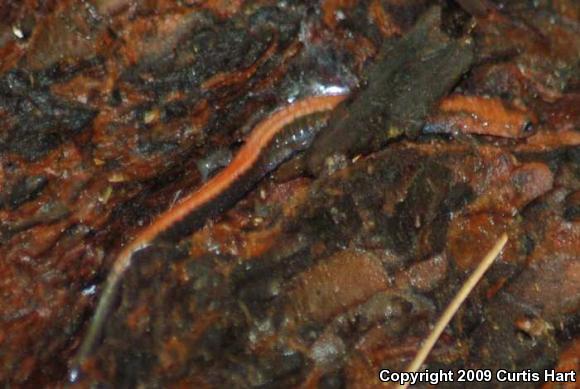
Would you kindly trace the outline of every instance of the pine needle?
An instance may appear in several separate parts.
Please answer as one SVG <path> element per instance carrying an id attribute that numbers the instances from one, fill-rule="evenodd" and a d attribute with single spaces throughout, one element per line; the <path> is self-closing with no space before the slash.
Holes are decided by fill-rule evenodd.
<path id="1" fill-rule="evenodd" d="M 445 310 L 435 325 L 429 336 L 423 343 L 420 349 L 414 359 L 407 368 L 406 371 L 410 373 L 417 372 L 425 360 L 446 327 L 470 293 L 494 261 L 507 242 L 508 238 L 506 233 L 504 233 L 480 263 L 470 277 L 466 281 Z M 407 382 L 402 388 L 407 388 L 409 384 Z"/>

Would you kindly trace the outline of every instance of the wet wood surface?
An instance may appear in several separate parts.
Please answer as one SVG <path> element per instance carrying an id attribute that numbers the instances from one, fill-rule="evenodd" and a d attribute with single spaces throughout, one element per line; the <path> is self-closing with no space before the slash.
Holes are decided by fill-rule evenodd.
<path id="1" fill-rule="evenodd" d="M 508 232 L 509 244 L 435 346 L 426 364 L 430 370 L 459 368 L 572 369 L 578 348 L 578 315 L 580 304 L 580 57 L 580 18 L 575 1 L 530 2 L 393 0 L 296 2 L 242 1 L 25 0 L 0 2 L 0 382 L 16 387 L 106 384 L 117 387 L 379 387 L 378 370 L 405 368 L 454 293 L 501 233 Z M 256 125 L 278 110 L 306 97 L 339 93 L 350 94 L 310 149 L 293 157 L 258 183 L 230 209 L 221 209 L 198 230 L 158 241 L 137 253 L 122 281 L 101 335 L 80 367 L 74 363 L 117 255 L 138 233 L 230 162 Z"/>

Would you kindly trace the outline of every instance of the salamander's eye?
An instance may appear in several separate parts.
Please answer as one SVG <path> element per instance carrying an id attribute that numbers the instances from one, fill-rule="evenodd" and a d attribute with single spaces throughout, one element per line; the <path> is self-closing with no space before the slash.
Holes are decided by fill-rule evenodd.
<path id="1" fill-rule="evenodd" d="M 524 135 L 529 135 L 534 132 L 535 128 L 534 129 L 534 124 L 530 121 L 526 121 L 523 125 L 522 130 Z"/>

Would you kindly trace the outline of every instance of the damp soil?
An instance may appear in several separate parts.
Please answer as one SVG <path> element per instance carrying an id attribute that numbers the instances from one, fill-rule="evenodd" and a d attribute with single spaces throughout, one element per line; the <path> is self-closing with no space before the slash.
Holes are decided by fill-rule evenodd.
<path id="1" fill-rule="evenodd" d="M 0 382 L 9 387 L 111 386 L 116 387 L 379 387 L 378 370 L 404 370 L 452 296 L 501 234 L 507 231 L 509 243 L 445 331 L 426 362 L 428 370 L 460 368 L 525 370 L 578 369 L 580 292 L 580 18 L 575 1 L 347 1 L 215 1 L 31 0 L 0 3 Z M 278 108 L 304 97 L 339 92 L 351 94 L 310 148 L 271 173 L 232 208 L 205 222 L 201 229 L 140 250 L 126 274 L 98 342 L 81 369 L 71 369 L 118 251 L 158 215 L 201 185 L 230 160 L 255 124 Z M 554 384 L 539 382 L 520 386 L 554 388 Z"/>

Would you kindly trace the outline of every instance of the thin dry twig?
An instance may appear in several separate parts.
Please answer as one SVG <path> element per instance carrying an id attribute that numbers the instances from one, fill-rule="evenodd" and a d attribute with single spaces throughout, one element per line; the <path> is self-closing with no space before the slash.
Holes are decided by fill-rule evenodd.
<path id="1" fill-rule="evenodd" d="M 470 293 L 494 261 L 507 242 L 508 238 L 505 232 L 499 239 L 494 246 L 486 255 L 449 304 L 435 325 L 429 336 L 423 343 L 421 348 L 418 352 L 414 359 L 407 368 L 406 371 L 410 373 L 417 372 L 425 360 L 446 327 Z M 410 383 L 406 383 L 402 388 L 407 388 Z"/>

